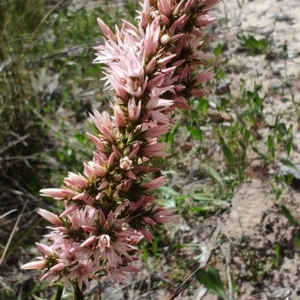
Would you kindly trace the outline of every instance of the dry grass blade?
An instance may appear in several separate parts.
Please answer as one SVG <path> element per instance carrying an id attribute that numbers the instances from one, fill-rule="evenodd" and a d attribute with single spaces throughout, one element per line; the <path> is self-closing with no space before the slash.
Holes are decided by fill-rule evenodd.
<path id="1" fill-rule="evenodd" d="M 18 139 L 12 142 L 11 142 L 5 147 L 1 149 L 0 150 L 0 154 L 7 150 L 9 148 L 17 144 L 18 143 L 22 142 L 30 135 L 28 134 L 27 134 L 23 136 L 18 138 Z M 11 132 L 10 134 L 12 135 Z"/>
<path id="2" fill-rule="evenodd" d="M 207 264 L 211 256 L 212 251 L 205 245 L 204 245 L 201 247 L 203 255 L 201 255 L 200 259 L 200 263 L 198 267 L 192 272 L 176 290 L 165 300 L 172 300 L 176 298 L 185 288 L 187 284 L 188 283 L 189 283 L 192 278 L 199 269 L 203 268 L 208 265 Z M 219 224 L 214 233 L 210 241 L 210 244 L 213 245 L 217 239 L 217 238 L 219 235 L 221 227 L 221 225 Z"/>
<path id="3" fill-rule="evenodd" d="M 13 209 L 9 211 L 0 216 L 0 220 L 1 219 L 10 214 L 11 213 L 15 212 L 17 209 Z"/>
<path id="4" fill-rule="evenodd" d="M 27 204 L 28 200 L 27 199 L 20 214 L 18 217 L 18 218 L 11 233 L 6 245 L 2 254 L 0 261 L 0 265 L 2 265 L 4 258 L 10 245 L 10 244 L 15 232 L 16 232 L 17 227 L 22 216 Z"/>

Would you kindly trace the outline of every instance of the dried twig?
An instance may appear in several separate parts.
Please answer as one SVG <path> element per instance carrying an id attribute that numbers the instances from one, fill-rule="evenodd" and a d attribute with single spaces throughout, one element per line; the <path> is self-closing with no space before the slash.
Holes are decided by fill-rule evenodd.
<path id="1" fill-rule="evenodd" d="M 185 288 L 187 284 L 188 283 L 189 283 L 194 275 L 199 269 L 204 268 L 207 264 L 211 256 L 212 251 L 207 248 L 206 246 L 202 246 L 204 255 L 201 256 L 200 260 L 200 264 L 184 281 L 166 300 L 172 300 L 176 298 Z M 220 225 L 216 230 L 213 237 L 210 242 L 211 242 L 212 245 L 216 240 L 219 234 L 220 230 Z"/>
<path id="2" fill-rule="evenodd" d="M 6 254 L 13 237 L 14 233 L 15 233 L 20 220 L 22 215 L 23 215 L 24 210 L 27 204 L 28 200 L 27 199 L 20 214 L 16 222 L 12 231 L 5 247 L 1 257 L 0 260 L 0 265 L 2 265 L 2 263 Z"/>

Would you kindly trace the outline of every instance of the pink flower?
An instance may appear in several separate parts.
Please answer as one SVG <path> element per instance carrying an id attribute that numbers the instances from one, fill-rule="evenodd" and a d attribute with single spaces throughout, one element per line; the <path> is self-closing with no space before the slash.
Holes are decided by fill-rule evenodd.
<path id="1" fill-rule="evenodd" d="M 47 189 L 41 189 L 40 192 L 41 195 L 47 197 L 51 197 L 57 200 L 62 200 L 66 199 L 71 198 L 76 195 L 76 192 L 73 191 L 68 189 L 54 188 L 49 188 Z"/>
<path id="2" fill-rule="evenodd" d="M 124 156 L 126 157 L 120 159 L 120 168 L 126 170 L 130 170 L 132 167 L 132 160 L 130 160 L 128 156 Z"/>
<path id="3" fill-rule="evenodd" d="M 116 40 L 116 38 L 112 31 L 110 29 L 100 18 L 97 18 L 98 24 L 102 31 L 106 36 L 108 38 L 112 40 Z"/>
<path id="4" fill-rule="evenodd" d="M 159 144 L 150 144 L 146 145 L 141 149 L 141 153 L 143 156 L 150 157 L 161 157 L 169 155 L 165 152 L 165 147 L 166 149 L 167 145 L 166 143 L 161 143 Z"/>
<path id="5" fill-rule="evenodd" d="M 68 187 L 74 187 L 85 188 L 89 186 L 89 182 L 88 181 L 84 176 L 80 174 L 76 174 L 72 172 L 69 172 L 68 175 L 69 176 L 65 178 L 64 181 Z"/>
<path id="6" fill-rule="evenodd" d="M 130 99 L 128 102 L 128 115 L 130 120 L 133 121 L 137 120 L 139 118 L 141 110 L 141 101 L 137 102 L 139 103 L 137 105 L 134 99 Z"/>
<path id="7" fill-rule="evenodd" d="M 21 266 L 21 269 L 34 269 L 41 270 L 45 268 L 46 266 L 44 261 L 42 260 L 38 261 L 36 261 L 28 263 L 25 264 Z"/>
<path id="8" fill-rule="evenodd" d="M 106 268 L 107 275 L 105 279 L 107 280 L 105 281 L 117 282 L 115 283 L 119 282 L 122 284 L 124 284 L 131 276 L 130 272 L 131 273 L 134 272 L 138 272 L 140 271 L 138 268 L 130 266 L 120 266 L 117 268 L 115 268 L 109 265 L 107 265 Z"/>
<path id="9" fill-rule="evenodd" d="M 150 181 L 145 184 L 142 185 L 142 188 L 147 192 L 154 190 L 163 185 L 167 182 L 166 178 L 163 176 L 156 178 Z"/>
<path id="10" fill-rule="evenodd" d="M 67 276 L 72 280 L 76 279 L 80 290 L 84 290 L 83 289 L 82 283 L 83 285 L 83 282 L 88 290 L 90 289 L 89 278 L 95 278 L 95 276 L 94 272 L 96 272 L 102 269 L 103 268 L 95 266 L 95 262 L 86 260 L 82 260 L 76 266 L 72 268 L 70 274 Z"/>
<path id="11" fill-rule="evenodd" d="M 178 216 L 174 215 L 174 210 L 163 207 L 159 208 L 150 215 L 150 218 L 156 222 L 158 224 L 164 224 L 170 222 L 174 222 L 178 220 Z"/>
<path id="12" fill-rule="evenodd" d="M 62 224 L 62 223 L 58 216 L 46 210 L 42 209 L 38 209 L 38 211 L 37 211 L 40 215 L 53 224 L 57 226 L 61 226 Z"/>

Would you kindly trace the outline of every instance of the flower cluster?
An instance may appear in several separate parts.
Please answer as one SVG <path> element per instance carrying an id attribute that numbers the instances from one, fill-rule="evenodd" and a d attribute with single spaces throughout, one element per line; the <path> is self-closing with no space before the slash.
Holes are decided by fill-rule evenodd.
<path id="1" fill-rule="evenodd" d="M 38 261 L 23 265 L 23 269 L 38 269 L 46 271 L 42 279 L 54 282 L 76 282 L 80 290 L 88 288 L 90 280 L 102 276 L 114 282 L 124 282 L 130 273 L 139 270 L 129 264 L 136 260 L 137 244 L 143 237 L 150 242 L 153 238 L 150 230 L 152 225 L 165 223 L 176 220 L 172 210 L 157 206 L 150 192 L 167 182 L 163 176 L 144 182 L 148 175 L 159 170 L 150 166 L 150 159 L 157 157 L 166 156 L 164 143 L 159 143 L 158 138 L 169 130 L 171 122 L 169 114 L 177 108 L 189 109 L 188 101 L 190 97 L 203 95 L 202 84 L 213 77 L 211 72 L 203 68 L 203 61 L 210 57 L 202 51 L 203 36 L 202 29 L 214 20 L 207 11 L 220 0 L 145 0 L 137 18 L 139 25 L 135 26 L 126 21 L 113 33 L 103 21 L 98 18 L 98 23 L 104 35 L 105 43 L 96 48 L 97 56 L 94 62 L 104 64 L 105 88 L 114 90 L 115 96 L 111 103 L 113 114 L 95 112 L 90 116 L 98 130 L 97 136 L 88 134 L 96 147 L 92 161 L 84 163 L 83 174 L 68 173 L 62 188 L 42 189 L 41 195 L 64 201 L 65 209 L 61 215 L 57 216 L 40 208 L 39 213 L 54 225 L 48 237 L 53 241 L 50 246 L 36 243 L 42 254 Z"/>

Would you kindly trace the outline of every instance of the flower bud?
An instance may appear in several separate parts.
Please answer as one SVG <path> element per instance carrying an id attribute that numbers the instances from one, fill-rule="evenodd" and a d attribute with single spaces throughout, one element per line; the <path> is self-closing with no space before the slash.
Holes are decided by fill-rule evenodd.
<path id="1" fill-rule="evenodd" d="M 160 40 L 160 41 L 162 45 L 165 45 L 169 43 L 170 39 L 169 35 L 166 34 L 162 36 Z"/>

